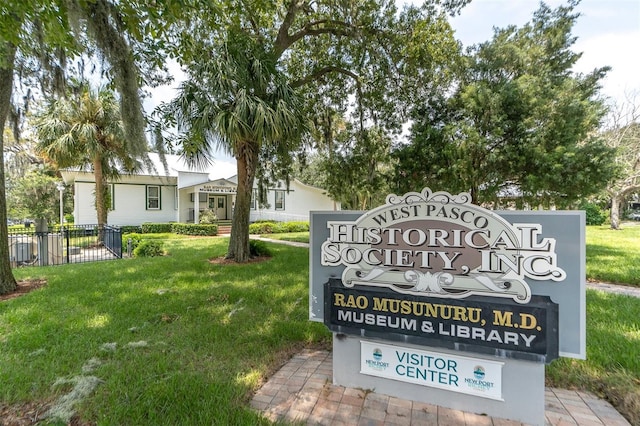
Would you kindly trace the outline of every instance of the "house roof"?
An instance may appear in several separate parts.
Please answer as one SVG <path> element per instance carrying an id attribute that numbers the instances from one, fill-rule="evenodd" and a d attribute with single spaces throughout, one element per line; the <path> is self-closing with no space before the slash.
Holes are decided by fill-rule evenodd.
<path id="1" fill-rule="evenodd" d="M 152 169 L 139 172 L 140 175 L 161 176 L 169 176 L 176 177 L 181 173 L 190 173 L 207 174 L 210 181 L 223 178 L 228 178 L 236 173 L 237 169 L 235 161 L 232 162 L 219 160 L 215 160 L 210 164 L 204 167 L 190 166 L 182 156 L 174 155 L 165 155 L 166 163 L 166 169 L 162 162 L 159 154 L 155 153 L 149 153 L 149 157 L 153 165 Z"/>
<path id="2" fill-rule="evenodd" d="M 204 167 L 190 166 L 182 156 L 165 154 L 166 168 L 158 153 L 149 153 L 150 167 L 144 167 L 143 170 L 136 172 L 135 175 L 140 176 L 167 177 L 177 178 L 181 175 L 189 174 L 200 175 L 194 179 L 188 179 L 186 184 L 180 188 L 189 188 L 204 184 L 220 185 L 237 185 L 237 167 L 235 161 L 231 161 L 215 160 L 210 164 Z M 75 180 L 77 173 L 91 173 L 90 169 L 84 168 L 76 168 L 62 170 L 63 181 L 67 184 Z M 326 190 L 306 184 L 295 178 L 292 181 L 312 191 L 326 194 Z"/>
<path id="3" fill-rule="evenodd" d="M 190 166 L 186 160 L 181 156 L 168 154 L 164 155 L 166 167 L 158 153 L 148 153 L 150 163 L 142 166 L 144 168 L 132 174 L 138 176 L 171 177 L 177 177 L 181 174 L 188 174 L 190 173 L 202 175 L 202 182 L 212 181 L 218 179 L 226 179 L 235 175 L 237 170 L 235 161 L 214 160 L 212 163 L 202 167 L 195 166 Z M 63 179 L 67 184 L 75 180 L 78 173 L 88 173 L 92 174 L 90 167 L 76 167 L 61 170 Z"/>
<path id="4" fill-rule="evenodd" d="M 202 187 L 203 185 L 207 185 L 218 188 L 222 187 L 226 187 L 233 188 L 235 193 L 235 189 L 237 186 L 237 182 L 229 179 L 219 178 L 221 179 L 209 180 L 192 184 L 181 187 L 178 189 L 192 189 L 198 187 Z"/>

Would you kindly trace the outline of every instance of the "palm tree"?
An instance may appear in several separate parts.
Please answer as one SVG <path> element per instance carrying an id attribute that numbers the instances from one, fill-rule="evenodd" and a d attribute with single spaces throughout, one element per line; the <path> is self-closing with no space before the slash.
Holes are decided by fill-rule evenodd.
<path id="1" fill-rule="evenodd" d="M 235 40 L 224 44 L 219 54 L 209 60 L 191 64 L 189 71 L 189 80 L 182 84 L 175 99 L 168 106 L 166 112 L 177 121 L 181 139 L 182 153 L 186 159 L 199 163 L 211 161 L 210 153 L 213 148 L 219 148 L 236 158 L 238 185 L 227 257 L 238 262 L 246 262 L 249 258 L 249 221 L 251 196 L 260 154 L 265 150 L 287 152 L 300 141 L 300 137 L 305 128 L 301 100 L 275 65 L 275 61 L 259 46 L 248 40 Z"/>
<path id="2" fill-rule="evenodd" d="M 101 231 L 107 222 L 109 202 L 107 181 L 119 178 L 121 170 L 133 171 L 137 166 L 136 158 L 147 154 L 142 152 L 136 152 L 135 146 L 128 142 L 121 117 L 119 104 L 113 92 L 105 89 L 93 90 L 85 85 L 81 85 L 76 96 L 49 101 L 44 110 L 36 115 L 35 126 L 38 139 L 36 150 L 59 168 L 75 167 L 92 169 L 95 176 L 95 197 L 98 227 Z M 100 232 L 100 242 L 104 233 Z"/>

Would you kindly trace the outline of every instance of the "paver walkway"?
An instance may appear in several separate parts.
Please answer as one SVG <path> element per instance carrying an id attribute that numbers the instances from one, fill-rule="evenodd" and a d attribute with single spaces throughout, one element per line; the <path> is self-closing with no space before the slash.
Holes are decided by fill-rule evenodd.
<path id="1" fill-rule="evenodd" d="M 250 405 L 273 421 L 297 422 L 308 425 L 337 426 L 417 425 L 424 426 L 509 426 L 522 425 L 518 422 L 480 415 L 418 402 L 414 402 L 358 389 L 332 385 L 332 356 L 330 352 L 319 350 L 304 350 L 289 361 L 257 392 Z M 588 393 L 551 388 L 546 388 L 545 423 L 551 426 L 577 425 L 584 426 L 626 426 L 630 425 L 610 404 Z"/>

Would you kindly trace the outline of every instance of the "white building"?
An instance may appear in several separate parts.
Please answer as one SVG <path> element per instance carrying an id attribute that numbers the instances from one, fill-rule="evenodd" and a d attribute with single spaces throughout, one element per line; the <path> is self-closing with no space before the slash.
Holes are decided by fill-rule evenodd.
<path id="1" fill-rule="evenodd" d="M 111 206 L 107 219 L 110 225 L 139 225 L 146 222 L 159 223 L 172 222 L 199 223 L 199 213 L 207 209 L 214 210 L 219 220 L 231 220 L 237 189 L 236 163 L 217 161 L 205 169 L 190 168 L 179 156 L 166 155 L 167 167 L 163 166 L 158 155 L 151 153 L 150 158 L 154 165 L 153 169 L 133 174 L 122 175 L 117 181 L 110 182 Z M 294 179 L 287 189 L 283 183 L 280 187 L 268 188 L 268 208 L 261 208 L 256 202 L 255 189 L 251 211 L 250 220 L 307 221 L 311 210 L 340 210 L 340 204 L 331 199 L 324 190 L 306 185 Z M 65 185 L 73 185 L 74 199 L 74 224 L 82 225 L 98 223 L 95 205 L 95 178 L 92 172 L 80 170 L 62 170 L 62 177 Z"/>

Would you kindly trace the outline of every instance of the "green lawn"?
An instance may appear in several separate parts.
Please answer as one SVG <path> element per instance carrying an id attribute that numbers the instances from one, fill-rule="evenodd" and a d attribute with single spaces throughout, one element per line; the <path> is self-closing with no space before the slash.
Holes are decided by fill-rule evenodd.
<path id="1" fill-rule="evenodd" d="M 612 230 L 608 225 L 598 226 L 588 226 L 586 232 L 587 249 L 586 253 L 587 257 L 586 266 L 588 280 L 618 283 L 635 286 L 640 286 L 640 224 L 633 222 L 624 223 L 621 230 Z"/>
<path id="2" fill-rule="evenodd" d="M 83 420 L 98 424 L 231 424 L 248 425 L 269 423 L 248 407 L 251 395 L 280 364 L 303 346 L 330 346 L 330 334 L 322 324 L 308 321 L 308 249 L 268 244 L 274 255 L 269 261 L 244 265 L 212 263 L 208 260 L 221 257 L 226 250 L 227 238 L 190 238 L 165 239 L 168 256 L 41 268 L 22 268 L 15 271 L 17 279 L 46 278 L 47 286 L 18 298 L 0 303 L 0 407 L 21 404 L 59 407 L 59 416 L 68 418 L 75 408 Z M 548 385 L 592 391 L 607 398 L 636 425 L 640 411 L 640 299 L 587 291 L 587 360 L 557 359 L 547 369 Z M 87 395 L 77 407 L 58 404 L 70 395 L 81 395 Z M 596 229 L 609 238 L 626 234 Z M 588 240 L 593 235 L 589 227 Z"/>
<path id="3" fill-rule="evenodd" d="M 328 345 L 330 335 L 323 324 L 308 322 L 308 250 L 271 244 L 274 257 L 268 261 L 240 266 L 211 264 L 208 259 L 225 253 L 227 238 L 189 238 L 164 241 L 169 255 L 161 258 L 129 259 L 119 261 L 15 270 L 16 278 L 45 277 L 49 285 L 22 297 L 0 303 L 0 405 L 31 401 L 54 402 L 62 396 L 99 380 L 99 384 L 79 409 L 83 418 L 107 424 L 250 424 L 268 423 L 247 407 L 250 397 L 259 386 L 289 355 L 307 345 Z"/>

